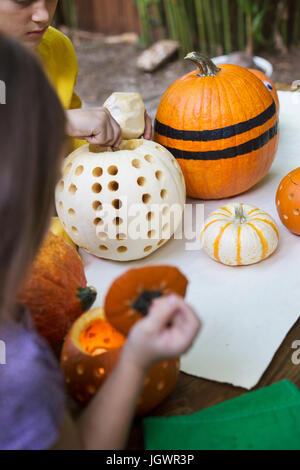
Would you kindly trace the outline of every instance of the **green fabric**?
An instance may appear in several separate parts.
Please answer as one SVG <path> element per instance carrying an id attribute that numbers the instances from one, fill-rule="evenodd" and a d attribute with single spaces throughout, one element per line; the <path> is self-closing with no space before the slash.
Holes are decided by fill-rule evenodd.
<path id="1" fill-rule="evenodd" d="M 291 382 L 287 380 L 243 395 L 237 398 L 206 409 L 190 415 L 158 418 L 150 417 L 143 420 L 146 449 L 151 450 L 269 450 L 300 450 L 300 390 Z"/>

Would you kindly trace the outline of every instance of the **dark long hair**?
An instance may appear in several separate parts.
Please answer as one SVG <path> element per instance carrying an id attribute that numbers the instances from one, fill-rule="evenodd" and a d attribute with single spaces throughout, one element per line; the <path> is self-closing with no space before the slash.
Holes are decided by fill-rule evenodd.
<path id="1" fill-rule="evenodd" d="M 39 247 L 49 224 L 51 209 L 54 205 L 54 189 L 58 177 L 63 145 L 65 124 L 65 115 L 57 96 L 45 76 L 35 56 L 30 52 L 14 41 L 0 36 L 0 78 L 3 92 L 3 81 L 6 87 L 6 104 L 0 104 L 0 315 L 11 314 L 16 298 L 16 293 L 23 278 Z"/>

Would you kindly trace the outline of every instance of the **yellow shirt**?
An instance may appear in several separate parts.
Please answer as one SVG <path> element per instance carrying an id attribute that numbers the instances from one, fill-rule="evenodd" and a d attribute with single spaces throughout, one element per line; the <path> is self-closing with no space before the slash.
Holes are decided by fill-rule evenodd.
<path id="1" fill-rule="evenodd" d="M 78 70 L 78 65 L 75 50 L 73 45 L 69 38 L 55 28 L 49 27 L 44 36 L 38 48 L 38 52 L 45 72 L 56 91 L 60 99 L 63 106 L 66 110 L 81 108 L 81 101 L 74 91 Z M 76 139 L 72 139 L 72 151 L 87 142 L 85 141 L 80 141 Z"/>

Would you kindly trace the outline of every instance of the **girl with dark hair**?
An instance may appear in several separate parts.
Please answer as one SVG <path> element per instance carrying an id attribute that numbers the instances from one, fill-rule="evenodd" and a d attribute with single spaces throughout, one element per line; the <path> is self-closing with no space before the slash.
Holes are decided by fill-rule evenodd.
<path id="1" fill-rule="evenodd" d="M 1 239 L 0 248 L 0 339 L 6 343 L 6 364 L 0 366 L 0 449 L 120 449 L 125 447 L 130 426 L 148 368 L 154 363 L 166 358 L 177 357 L 188 349 L 195 338 L 199 328 L 199 321 L 189 306 L 180 298 L 173 295 L 155 300 L 147 317 L 136 324 L 131 332 L 115 369 L 75 423 L 65 409 L 65 396 L 62 374 L 57 361 L 45 341 L 35 333 L 29 314 L 14 301 L 20 285 L 46 233 L 53 208 L 54 188 L 59 175 L 64 142 L 65 114 L 55 92 L 44 75 L 33 55 L 15 42 L 1 37 L 0 42 L 0 78 L 6 85 L 6 104 L 0 105 L 0 139 L 1 143 L 0 204 Z"/>

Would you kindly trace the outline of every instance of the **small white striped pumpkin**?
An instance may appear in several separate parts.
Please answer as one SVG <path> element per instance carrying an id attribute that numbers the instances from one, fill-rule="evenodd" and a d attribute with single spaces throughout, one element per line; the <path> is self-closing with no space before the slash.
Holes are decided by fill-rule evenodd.
<path id="1" fill-rule="evenodd" d="M 231 203 L 212 213 L 205 222 L 204 227 L 201 233 L 201 239 L 204 249 L 211 258 L 223 264 L 233 266 L 254 264 L 263 260 L 270 256 L 275 250 L 278 244 L 279 238 L 279 233 L 277 225 L 271 216 L 255 207 L 250 205 L 239 203 Z"/>

